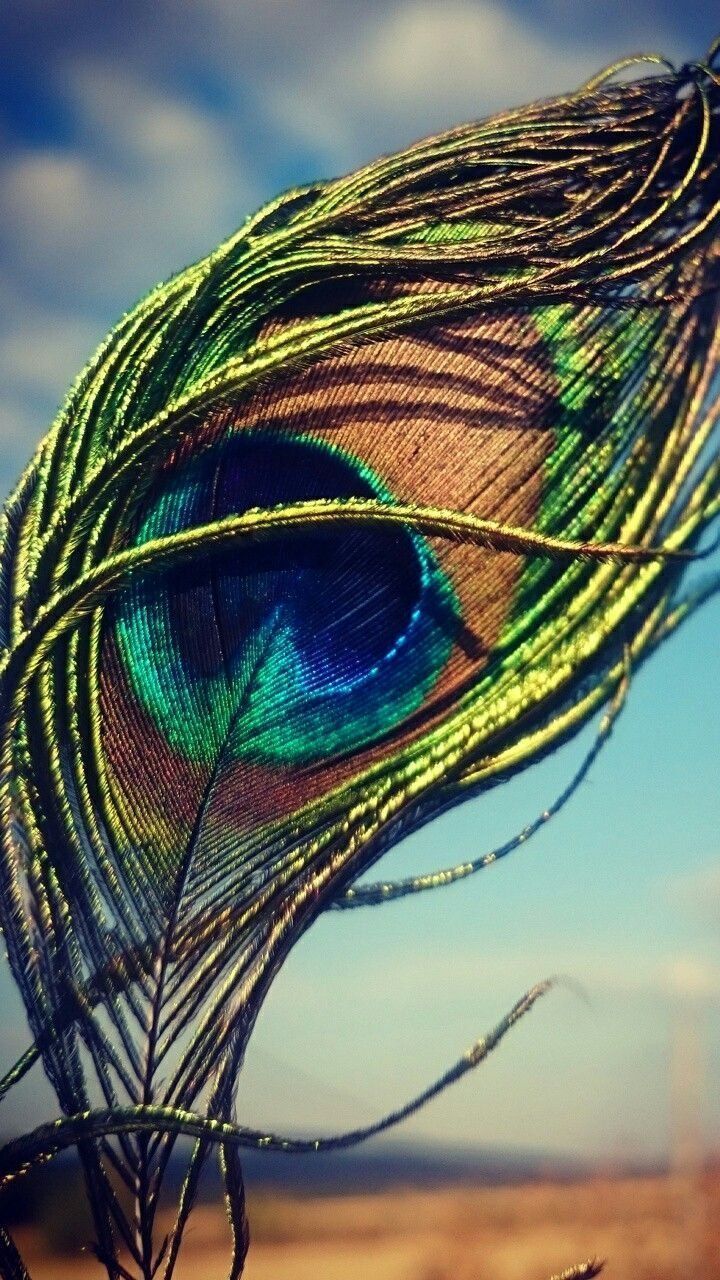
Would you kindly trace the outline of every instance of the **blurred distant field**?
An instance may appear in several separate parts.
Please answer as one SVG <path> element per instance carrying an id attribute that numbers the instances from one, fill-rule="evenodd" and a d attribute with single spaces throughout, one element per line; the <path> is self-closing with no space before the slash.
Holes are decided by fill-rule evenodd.
<path id="1" fill-rule="evenodd" d="M 594 1255 L 607 1258 L 607 1280 L 720 1280 L 720 1172 L 694 1180 L 664 1177 L 594 1179 L 570 1185 L 540 1182 L 518 1187 L 470 1188 L 466 1186 L 431 1191 L 387 1191 L 377 1194 L 308 1198 L 253 1192 L 248 1200 L 252 1239 L 245 1280 L 548 1280 L 551 1274 Z M 177 1280 L 225 1280 L 227 1252 L 223 1210 L 217 1206 L 201 1206 L 192 1221 Z M 17 1235 L 34 1280 L 87 1280 L 100 1274 L 96 1264 L 73 1253 L 51 1256 L 39 1233 L 22 1228 Z"/>

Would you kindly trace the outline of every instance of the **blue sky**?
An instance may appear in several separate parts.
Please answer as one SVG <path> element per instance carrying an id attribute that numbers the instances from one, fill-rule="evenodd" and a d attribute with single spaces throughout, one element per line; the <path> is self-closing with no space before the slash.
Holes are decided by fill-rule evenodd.
<path id="1" fill-rule="evenodd" d="M 0 16 L 0 491 L 7 492 L 77 372 L 117 316 L 158 280 L 205 253 L 280 187 L 336 173 L 426 133 L 525 99 L 570 88 L 603 63 L 638 49 L 659 49 L 678 61 L 703 54 L 713 35 L 706 0 L 483 2 L 464 0 L 345 3 L 341 0 L 131 0 L 114 6 L 91 0 L 14 0 Z M 604 1157 L 621 1151 L 662 1152 L 667 1144 L 668 1050 L 681 988 L 696 1007 L 707 1055 L 707 1124 L 710 1135 L 719 1133 L 720 1040 L 713 1029 L 720 995 L 720 850 L 717 791 L 720 604 L 714 604 L 638 674 L 616 733 L 578 797 L 531 845 L 469 883 L 419 900 L 323 919 L 303 941 L 278 981 L 260 1020 L 239 1104 L 243 1119 L 327 1128 L 371 1117 L 422 1086 L 497 1018 L 529 984 L 553 972 L 580 980 L 588 999 L 563 988 L 547 998 L 484 1068 L 414 1121 L 406 1133 L 460 1141 L 540 1145 Z M 584 747 L 578 740 L 516 782 L 446 816 L 396 850 L 384 865 L 389 874 L 442 865 L 490 847 L 545 808 L 572 771 Z M 26 1031 L 6 974 L 0 992 L 8 1000 L 3 1058 L 24 1047 Z M 37 1103 L 27 1089 L 13 1119 L 23 1124 Z"/>

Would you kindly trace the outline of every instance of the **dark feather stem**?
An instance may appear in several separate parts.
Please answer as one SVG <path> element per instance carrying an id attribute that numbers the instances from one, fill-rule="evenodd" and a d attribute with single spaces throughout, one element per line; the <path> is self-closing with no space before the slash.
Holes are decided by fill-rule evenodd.
<path id="1" fill-rule="evenodd" d="M 193 827 L 189 837 L 173 891 L 172 903 L 156 962 L 157 970 L 156 988 L 151 1011 L 142 1099 L 145 1106 L 153 1101 L 156 1057 L 165 986 L 170 962 L 173 942 L 189 874 L 199 843 L 210 801 L 224 766 L 227 747 L 235 727 L 250 696 L 256 675 L 261 667 L 264 656 L 260 653 L 234 710 L 226 731 L 224 743 L 203 789 Z M 156 1197 L 151 1194 L 149 1171 L 149 1155 L 148 1140 L 143 1137 L 138 1139 L 140 1148 L 137 1207 L 146 1280 L 152 1280 L 153 1268 L 152 1237 Z M 265 643 L 270 644 L 278 625 L 278 619 L 274 618 Z"/>

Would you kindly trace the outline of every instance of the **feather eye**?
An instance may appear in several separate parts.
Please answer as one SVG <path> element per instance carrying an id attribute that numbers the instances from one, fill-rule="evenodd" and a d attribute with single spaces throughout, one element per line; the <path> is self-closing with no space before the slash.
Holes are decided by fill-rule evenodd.
<path id="1" fill-rule="evenodd" d="M 720 86 L 710 65 L 626 83 L 605 83 L 427 140 L 347 177 L 281 196 L 206 259 L 161 286 L 122 320 L 79 380 L 6 512 L 0 534 L 2 926 L 36 1043 L 0 1086 L 0 1096 L 40 1056 L 67 1120 L 7 1150 L 0 1172 L 76 1141 L 96 1218 L 99 1253 L 115 1276 L 120 1242 L 144 1280 L 161 1265 L 153 1229 L 163 1178 L 179 1132 L 196 1136 L 173 1238 L 160 1251 L 170 1280 L 209 1144 L 220 1141 L 238 1276 L 246 1243 L 236 1145 L 285 1143 L 233 1125 L 235 1079 L 265 992 L 296 939 L 324 907 L 380 902 L 459 879 L 513 848 L 570 797 L 608 734 L 626 693 L 629 673 L 711 590 L 679 598 L 678 582 L 720 503 L 717 425 Z M 484 858 L 406 882 L 354 887 L 354 882 L 394 841 L 438 812 L 549 752 L 608 703 L 597 743 L 564 794 L 524 833 Z M 419 1099 L 379 1123 L 386 1127 L 478 1062 L 546 988 L 533 990 L 492 1034 Z M 108 1171 L 133 1190 L 137 1220 L 129 1224 Z"/>
<path id="2" fill-rule="evenodd" d="M 101 722 L 116 792 L 124 804 L 138 786 L 159 814 L 182 811 L 193 766 L 197 786 L 221 749 L 226 752 L 227 784 L 218 800 L 236 833 L 277 818 L 353 775 L 360 760 L 383 759 L 434 717 L 481 669 L 496 640 L 519 572 L 518 557 L 487 554 L 458 543 L 439 545 L 411 528 L 352 528 L 281 532 L 266 544 L 232 547 L 208 564 L 175 570 L 129 587 L 107 612 Z M 537 512 L 550 431 L 532 424 L 547 415 L 552 375 L 539 338 L 521 315 L 510 324 L 457 322 L 419 336 L 394 337 L 333 357 L 250 398 L 242 408 L 222 414 L 202 438 L 198 452 L 185 451 L 157 478 L 132 537 L 136 544 L 226 516 L 303 501 L 366 498 L 388 503 L 440 505 L 520 525 L 532 524 Z M 509 375 L 524 344 L 528 349 L 527 365 L 538 376 L 518 393 L 519 404 L 488 401 L 487 382 Z M 137 775 L 144 759 L 154 768 L 164 752 L 166 787 L 177 777 L 177 804 Z M 228 796 L 238 796 L 234 822 Z M 153 751 L 140 750 L 153 732 Z"/>

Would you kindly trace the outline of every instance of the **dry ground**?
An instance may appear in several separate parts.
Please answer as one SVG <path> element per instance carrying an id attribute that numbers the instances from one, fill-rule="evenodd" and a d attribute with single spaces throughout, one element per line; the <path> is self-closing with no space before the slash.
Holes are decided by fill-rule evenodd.
<path id="1" fill-rule="evenodd" d="M 550 1274 L 596 1254 L 607 1258 L 607 1280 L 720 1280 L 720 1178 L 717 1174 L 698 1183 L 668 1178 L 598 1179 L 574 1185 L 534 1184 L 523 1187 L 482 1189 L 464 1187 L 425 1192 L 400 1190 L 381 1194 L 304 1200 L 282 1196 L 254 1194 L 249 1204 L 253 1240 L 244 1280 L 548 1280 Z M 225 1280 L 224 1218 L 220 1208 L 200 1207 L 188 1232 L 183 1265 L 178 1269 L 177 1280 Z M 40 1241 L 23 1231 L 18 1235 L 34 1280 L 87 1280 L 98 1275 L 97 1267 L 75 1257 L 49 1258 Z"/>

